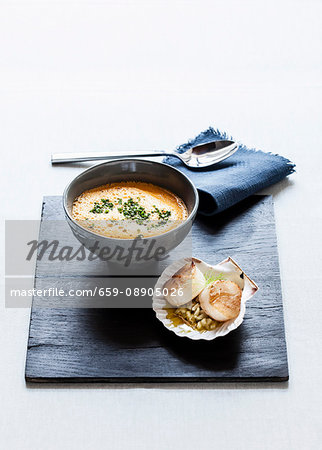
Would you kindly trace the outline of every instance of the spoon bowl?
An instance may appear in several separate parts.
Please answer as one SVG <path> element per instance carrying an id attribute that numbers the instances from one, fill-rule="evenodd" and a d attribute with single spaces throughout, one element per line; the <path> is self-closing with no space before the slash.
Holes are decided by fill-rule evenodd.
<path id="1" fill-rule="evenodd" d="M 203 144 L 198 145 L 191 148 L 185 152 L 181 154 L 177 152 L 175 156 L 179 157 L 186 166 L 193 168 L 199 168 L 208 167 L 218 163 L 226 159 L 237 151 L 238 145 L 233 141 L 225 140 L 220 141 L 213 141 Z"/>

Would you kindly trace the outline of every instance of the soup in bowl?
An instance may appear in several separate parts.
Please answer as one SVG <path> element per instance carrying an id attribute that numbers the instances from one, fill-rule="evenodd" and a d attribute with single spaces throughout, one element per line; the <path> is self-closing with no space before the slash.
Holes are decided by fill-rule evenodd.
<path id="1" fill-rule="evenodd" d="M 171 230 L 187 219 L 188 215 L 187 208 L 181 198 L 167 190 L 154 184 L 137 181 L 121 181 L 87 190 L 75 199 L 72 208 L 72 218 L 82 224 L 82 226 L 103 236 L 122 239 L 156 236 Z"/>
<path id="2" fill-rule="evenodd" d="M 145 244 L 152 240 L 156 248 L 163 248 L 166 253 L 179 245 L 188 234 L 196 215 L 198 206 L 198 193 L 192 182 L 181 172 L 169 165 L 157 162 L 135 159 L 121 159 L 103 163 L 92 167 L 82 173 L 71 182 L 64 191 L 63 204 L 67 220 L 75 236 L 88 249 L 98 254 L 104 248 L 109 248 L 112 256 L 115 247 L 127 249 L 131 246 L 134 240 L 141 239 Z"/>

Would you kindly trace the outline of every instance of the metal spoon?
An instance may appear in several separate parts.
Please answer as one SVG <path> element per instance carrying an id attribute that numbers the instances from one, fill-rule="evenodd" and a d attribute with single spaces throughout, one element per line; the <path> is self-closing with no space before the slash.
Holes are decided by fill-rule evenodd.
<path id="1" fill-rule="evenodd" d="M 125 154 L 116 152 L 112 153 L 102 152 L 80 153 L 61 153 L 53 154 L 51 158 L 52 164 L 68 163 L 100 160 L 104 160 L 133 157 L 142 157 L 166 155 L 177 157 L 187 166 L 193 168 L 202 168 L 214 165 L 226 159 L 238 150 L 238 146 L 236 142 L 228 140 L 218 140 L 194 146 L 183 153 L 176 151 L 146 151 L 129 153 Z"/>

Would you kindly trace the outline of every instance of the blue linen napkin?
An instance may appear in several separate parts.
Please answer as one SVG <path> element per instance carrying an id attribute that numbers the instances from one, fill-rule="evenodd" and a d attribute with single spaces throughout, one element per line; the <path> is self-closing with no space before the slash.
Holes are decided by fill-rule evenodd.
<path id="1" fill-rule="evenodd" d="M 200 198 L 199 213 L 209 216 L 216 214 L 234 205 L 249 196 L 267 187 L 280 181 L 295 171 L 295 165 L 287 159 L 281 156 L 260 151 L 261 150 L 250 149 L 243 145 L 239 144 L 239 148 L 236 153 L 227 159 L 209 168 L 194 170 L 186 167 L 181 163 L 179 159 L 171 156 L 165 158 L 164 162 L 175 167 L 186 175 L 191 179 L 198 189 Z M 195 145 L 204 143 L 214 140 L 218 140 L 233 139 L 225 134 L 211 127 L 202 132 L 195 138 L 177 148 L 178 152 L 184 152 Z"/>

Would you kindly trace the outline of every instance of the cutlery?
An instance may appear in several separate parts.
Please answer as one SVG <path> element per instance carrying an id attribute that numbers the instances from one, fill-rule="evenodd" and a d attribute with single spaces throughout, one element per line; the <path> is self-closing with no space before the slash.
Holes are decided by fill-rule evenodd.
<path id="1" fill-rule="evenodd" d="M 179 153 L 177 150 L 171 151 L 140 151 L 128 153 L 108 152 L 69 153 L 56 153 L 51 156 L 51 164 L 57 164 L 79 162 L 102 160 L 106 160 L 123 158 L 136 157 L 167 156 L 171 156 L 179 158 L 184 165 L 191 168 L 203 168 L 214 165 L 226 159 L 235 153 L 238 149 L 238 145 L 236 142 L 229 140 L 219 140 L 215 141 L 212 141 L 198 145 L 192 147 L 183 153 Z"/>

